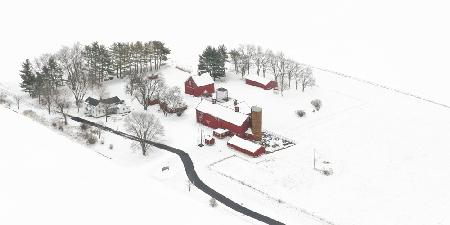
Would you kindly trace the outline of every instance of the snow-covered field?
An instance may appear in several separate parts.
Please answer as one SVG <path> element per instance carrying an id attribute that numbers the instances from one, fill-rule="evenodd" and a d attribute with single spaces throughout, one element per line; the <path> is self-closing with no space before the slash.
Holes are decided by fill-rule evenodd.
<path id="1" fill-rule="evenodd" d="M 293 90 L 286 91 L 283 96 L 254 87 L 245 85 L 240 76 L 229 73 L 226 80 L 216 81 L 216 88 L 225 86 L 229 91 L 229 95 L 250 105 L 257 105 L 263 108 L 263 129 L 293 140 L 297 145 L 254 159 L 230 149 L 225 145 L 228 139 L 217 140 L 214 146 L 197 147 L 201 130 L 206 134 L 212 133 L 211 129 L 198 125 L 195 121 L 195 108 L 201 99 L 186 95 L 185 99 L 189 107 L 180 118 L 174 115 L 164 116 L 157 106 L 150 106 L 148 112 L 158 116 L 164 126 L 166 136 L 160 141 L 187 151 L 194 161 L 197 172 L 207 184 L 234 200 L 254 210 L 289 224 L 449 224 L 450 219 L 446 212 L 450 210 L 450 195 L 446 192 L 450 187 L 448 164 L 450 132 L 450 121 L 448 109 L 393 92 L 317 70 L 315 74 L 318 86 L 304 92 Z M 187 193 L 187 179 L 179 159 L 160 150 L 153 150 L 147 158 L 140 157 L 140 152 L 130 150 L 131 143 L 111 134 L 103 134 L 105 145 L 98 144 L 90 148 L 137 173 L 142 174 L 152 182 L 156 180 L 176 191 L 190 194 L 200 206 L 209 199 L 197 189 Z M 111 97 L 117 95 L 131 105 L 132 110 L 142 110 L 142 106 L 124 93 L 125 80 L 115 80 L 105 82 Z M 170 62 L 161 72 L 169 85 L 182 87 L 189 74 L 175 68 L 176 62 Z M 106 125 L 123 131 L 123 116 L 114 116 Z M 316 155 L 316 168 L 332 168 L 334 174 L 327 176 L 313 169 L 314 151 Z M 313 98 L 322 100 L 323 106 L 320 111 L 314 113 L 310 102 Z M 306 117 L 298 118 L 294 112 L 299 109 L 306 110 Z M 231 210 L 220 207 L 225 214 L 238 215 Z M 240 215 L 240 222 L 255 222 Z M 161 172 L 162 166 L 170 166 L 170 171 Z M 107 148 L 111 142 L 114 146 L 113 151 Z M 100 122 L 105 118 L 91 119 Z M 95 157 L 104 159 L 100 154 Z"/>
<path id="2" fill-rule="evenodd" d="M 109 160 L 94 153 L 88 149 L 31 120 L 4 108 L 0 107 L 0 123 L 4 126 L 0 129 L 1 143 L 2 147 L 0 151 L 0 224 L 155 224 L 240 224 L 245 222 L 232 215 L 223 212 L 218 208 L 211 208 L 208 204 L 208 199 L 204 195 L 201 201 L 186 194 L 168 187 L 155 179 L 147 179 L 141 171 L 134 168 L 128 168 L 117 165 Z"/>

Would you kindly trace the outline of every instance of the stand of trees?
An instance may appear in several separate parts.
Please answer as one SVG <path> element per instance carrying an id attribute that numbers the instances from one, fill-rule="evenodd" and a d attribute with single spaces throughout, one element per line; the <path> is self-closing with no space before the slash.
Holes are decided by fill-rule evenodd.
<path id="1" fill-rule="evenodd" d="M 22 80 L 20 87 L 32 97 L 39 99 L 39 103 L 45 105 L 50 113 L 53 105 L 61 100 L 59 93 L 67 93 L 58 91 L 61 89 L 68 89 L 73 96 L 78 110 L 84 98 L 88 88 L 97 88 L 101 86 L 103 81 L 107 80 L 114 76 L 118 78 L 124 78 L 125 76 L 136 77 L 138 74 L 147 73 L 158 70 L 167 58 L 171 51 L 160 41 L 156 41 L 142 42 L 138 41 L 129 43 L 119 42 L 113 43 L 110 47 L 94 42 L 85 46 L 77 43 L 70 47 L 64 46 L 55 54 L 45 54 L 34 60 L 34 64 L 27 58 L 23 64 L 19 74 Z M 60 106 L 58 111 L 62 111 Z"/>
<path id="2" fill-rule="evenodd" d="M 244 79 L 244 76 L 249 74 L 251 69 L 255 69 L 256 75 L 266 77 L 266 75 L 271 74 L 278 83 L 281 94 L 283 94 L 283 91 L 292 87 L 291 85 L 295 82 L 295 87 L 297 91 L 300 83 L 302 92 L 307 87 L 315 86 L 315 80 L 313 76 L 312 69 L 308 66 L 297 62 L 291 59 L 285 57 L 285 55 L 281 52 L 274 54 L 272 50 L 268 49 L 264 50 L 261 46 L 248 45 L 241 45 L 236 49 L 229 50 L 230 61 L 236 74 L 240 74 Z"/>

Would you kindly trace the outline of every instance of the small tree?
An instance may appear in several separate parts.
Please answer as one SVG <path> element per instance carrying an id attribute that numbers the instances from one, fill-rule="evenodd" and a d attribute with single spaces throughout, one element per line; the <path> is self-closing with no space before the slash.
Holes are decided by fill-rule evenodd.
<path id="1" fill-rule="evenodd" d="M 304 117 L 306 114 L 304 110 L 297 110 L 296 113 L 297 116 L 300 117 Z"/>
<path id="2" fill-rule="evenodd" d="M 66 112 L 70 107 L 71 106 L 69 98 L 69 94 L 65 89 L 61 89 L 54 93 L 53 99 L 53 104 L 52 104 L 56 111 L 62 115 L 64 119 L 64 124 L 67 125 L 67 116 Z"/>
<path id="3" fill-rule="evenodd" d="M 13 97 L 16 103 L 18 111 L 20 108 L 20 102 L 22 101 L 23 97 L 19 95 L 14 95 L 14 97 Z"/>
<path id="4" fill-rule="evenodd" d="M 322 105 L 322 104 L 321 100 L 317 99 L 316 99 L 312 101 L 311 102 L 311 103 L 314 107 L 316 111 L 319 111 Z"/>
<path id="5" fill-rule="evenodd" d="M 166 116 L 167 114 L 169 109 L 181 109 L 185 107 L 186 107 L 186 105 L 183 99 L 180 88 L 178 87 L 167 88 L 161 95 L 160 98 L 161 103 L 165 106 L 161 108 Z"/>
<path id="6" fill-rule="evenodd" d="M 211 198 L 209 202 L 209 205 L 212 207 L 217 207 L 218 204 L 217 203 L 215 198 Z"/>
<path id="7" fill-rule="evenodd" d="M 125 121 L 126 130 L 135 136 L 139 138 L 138 145 L 133 145 L 133 147 L 140 147 L 143 155 L 146 156 L 150 145 L 146 141 L 153 141 L 157 139 L 161 136 L 163 136 L 163 127 L 160 123 L 158 118 L 157 118 L 152 114 L 141 112 L 133 112 L 128 115 Z"/>

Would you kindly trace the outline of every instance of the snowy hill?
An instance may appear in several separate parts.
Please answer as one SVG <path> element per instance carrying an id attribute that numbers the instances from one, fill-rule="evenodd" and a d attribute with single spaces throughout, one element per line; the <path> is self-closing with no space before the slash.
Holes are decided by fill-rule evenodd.
<path id="1" fill-rule="evenodd" d="M 135 169 L 122 167 L 76 143 L 29 119 L 4 108 L 0 107 L 0 123 L 2 127 L 0 131 L 1 142 L 0 159 L 0 224 L 153 224 L 156 220 L 158 224 L 242 224 L 246 222 L 232 215 L 223 212 L 209 206 L 207 199 L 203 202 L 191 199 L 188 195 L 180 193 L 152 179 L 148 179 L 139 171 Z"/>

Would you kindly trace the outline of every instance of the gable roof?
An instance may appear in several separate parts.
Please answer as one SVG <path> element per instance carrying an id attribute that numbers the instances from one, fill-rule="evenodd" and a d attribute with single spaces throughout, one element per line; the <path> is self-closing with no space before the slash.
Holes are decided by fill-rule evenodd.
<path id="1" fill-rule="evenodd" d="M 270 83 L 272 81 L 269 79 L 264 77 L 252 75 L 250 75 L 245 78 L 248 80 L 249 80 L 257 82 L 261 84 L 266 85 Z"/>
<path id="2" fill-rule="evenodd" d="M 102 99 L 98 100 L 91 97 L 86 98 L 85 102 L 89 104 L 89 105 L 96 106 L 100 103 L 107 104 L 118 104 L 122 103 L 122 100 L 121 100 L 116 96 L 113 97 L 105 99 Z"/>
<path id="3" fill-rule="evenodd" d="M 242 113 L 236 112 L 233 110 L 229 108 L 223 106 L 219 104 L 213 104 L 210 102 L 206 100 L 202 100 L 199 104 L 196 109 L 201 112 L 206 113 L 223 120 L 238 126 L 240 126 L 247 120 L 249 116 Z"/>
<path id="4" fill-rule="evenodd" d="M 87 98 L 86 98 L 85 102 L 89 104 L 89 105 L 96 106 L 99 104 L 99 100 L 89 97 Z"/>
<path id="5" fill-rule="evenodd" d="M 214 82 L 211 76 L 207 73 L 206 74 L 200 75 L 196 76 L 198 75 L 191 76 L 193 80 L 196 84 L 198 87 L 205 86 L 211 84 L 215 83 Z"/>
<path id="6" fill-rule="evenodd" d="M 251 112 L 251 107 L 244 101 L 240 102 L 239 101 L 237 105 L 239 108 L 239 112 L 246 114 L 250 114 Z M 230 109 L 234 110 L 234 101 L 228 101 L 220 104 Z"/>
<path id="7" fill-rule="evenodd" d="M 236 135 L 235 135 L 229 139 L 228 144 L 231 144 L 251 152 L 254 153 L 259 150 L 262 146 L 258 144 L 252 142 L 241 138 Z"/>

